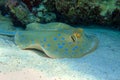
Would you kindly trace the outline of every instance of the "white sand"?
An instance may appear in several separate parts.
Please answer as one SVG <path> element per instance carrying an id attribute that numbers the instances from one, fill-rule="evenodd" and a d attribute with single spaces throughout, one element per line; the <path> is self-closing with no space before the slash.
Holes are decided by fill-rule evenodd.
<path id="1" fill-rule="evenodd" d="M 52 59 L 42 56 L 38 51 L 24 50 L 19 49 L 14 43 L 12 39 L 13 38 L 11 38 L 4 36 L 0 36 L 0 80 L 120 80 L 120 33 L 108 30 L 98 29 L 85 29 L 86 32 L 91 34 L 95 34 L 99 39 L 100 42 L 99 43 L 98 49 L 92 53 L 81 58 L 69 59 Z"/>

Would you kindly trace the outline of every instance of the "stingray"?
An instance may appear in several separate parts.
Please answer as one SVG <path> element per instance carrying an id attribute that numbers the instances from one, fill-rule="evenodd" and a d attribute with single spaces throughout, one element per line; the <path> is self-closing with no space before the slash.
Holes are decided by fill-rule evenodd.
<path id="1" fill-rule="evenodd" d="M 26 30 L 22 31 L 0 31 L 0 34 L 14 36 L 14 40 L 17 45 L 22 49 L 36 49 L 42 51 L 48 56 L 52 58 L 78 58 L 83 56 L 89 53 L 90 53 L 96 49 L 98 44 L 98 41 L 96 37 L 91 35 L 87 35 L 85 34 L 83 29 L 79 28 L 74 28 L 71 26 L 63 23 L 53 22 L 55 23 L 42 24 L 36 23 L 32 23 L 28 25 L 27 26 Z"/>

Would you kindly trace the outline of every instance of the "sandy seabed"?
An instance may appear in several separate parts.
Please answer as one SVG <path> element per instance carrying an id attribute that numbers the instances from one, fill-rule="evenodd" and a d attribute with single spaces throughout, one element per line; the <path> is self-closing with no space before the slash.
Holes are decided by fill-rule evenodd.
<path id="1" fill-rule="evenodd" d="M 44 55 L 37 51 L 27 50 L 22 50 L 20 49 L 15 45 L 12 37 L 9 37 L 0 35 L 0 80 L 120 80 L 120 32 L 110 30 L 100 29 L 84 29 L 87 34 L 93 34 L 97 36 L 99 40 L 99 45 L 97 49 L 93 52 L 81 58 L 73 58 L 55 59 L 51 59 L 44 56 Z"/>

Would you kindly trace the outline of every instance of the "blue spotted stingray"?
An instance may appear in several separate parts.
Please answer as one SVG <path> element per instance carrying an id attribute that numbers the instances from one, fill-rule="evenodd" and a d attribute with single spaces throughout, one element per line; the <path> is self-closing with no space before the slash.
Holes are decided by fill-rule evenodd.
<path id="1" fill-rule="evenodd" d="M 55 22 L 56 23 L 40 24 L 36 23 L 32 23 L 28 25 L 25 31 L 12 31 L 10 34 L 10 30 L 7 35 L 13 35 L 14 33 L 14 39 L 16 44 L 22 49 L 36 49 L 42 51 L 48 56 L 52 58 L 78 58 L 83 56 L 87 54 L 92 52 L 93 51 L 97 48 L 98 42 L 97 38 L 94 36 L 86 35 L 83 30 L 84 29 L 78 28 L 74 28 L 69 25 L 63 23 L 59 23 Z M 3 32 L 2 34 L 4 34 Z"/>

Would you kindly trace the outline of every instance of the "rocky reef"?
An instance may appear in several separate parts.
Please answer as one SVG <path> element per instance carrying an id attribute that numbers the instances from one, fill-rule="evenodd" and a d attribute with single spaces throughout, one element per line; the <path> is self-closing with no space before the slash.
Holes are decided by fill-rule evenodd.
<path id="1" fill-rule="evenodd" d="M 79 24 L 92 24 L 90 23 L 96 24 L 111 25 L 120 25 L 118 22 L 120 21 L 120 0 L 56 0 L 55 5 L 58 12 L 64 19 L 60 19 L 62 20 L 66 20 L 64 21 L 68 23 Z"/>
<path id="2" fill-rule="evenodd" d="M 32 11 L 35 15 L 37 17 L 41 20 L 39 21 L 45 23 L 56 21 L 56 17 L 57 13 L 56 15 L 55 12 L 51 9 L 54 8 L 49 6 L 53 3 L 49 4 L 48 2 L 50 1 L 45 0 L 41 2 L 38 6 L 39 7 L 33 7 Z"/>
<path id="3" fill-rule="evenodd" d="M 5 11 L 1 9 L 4 9 L 2 8 L 1 7 L 5 7 L 4 8 L 7 9 L 7 14 L 9 14 L 13 20 L 13 22 L 17 21 L 25 25 L 34 22 L 45 23 L 58 21 L 56 22 L 62 22 L 70 24 L 79 24 L 88 25 L 92 24 L 103 25 L 108 25 L 108 26 L 112 25 L 113 26 L 114 24 L 114 28 L 120 29 L 120 0 L 0 0 L 0 5 L 0 9 L 3 14 L 3 11 Z"/>
<path id="4" fill-rule="evenodd" d="M 56 14 L 53 12 L 48 10 L 48 8 L 44 5 L 47 4 L 45 5 L 49 4 L 47 2 L 49 1 L 45 0 L 1 0 L 0 3 L 0 10 L 3 12 L 5 12 L 6 9 L 7 12 L 6 13 L 10 15 L 14 23 L 20 23 L 24 25 L 34 22 L 46 23 L 49 22 L 56 21 Z M 4 10 L 2 9 L 5 8 Z"/>

